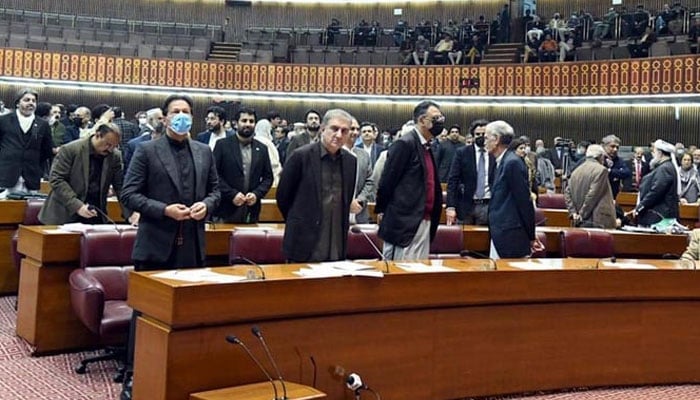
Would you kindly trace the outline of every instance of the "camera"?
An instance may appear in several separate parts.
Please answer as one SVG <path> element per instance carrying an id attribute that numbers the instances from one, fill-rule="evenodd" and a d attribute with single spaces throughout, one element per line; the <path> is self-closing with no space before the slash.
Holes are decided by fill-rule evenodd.
<path id="1" fill-rule="evenodd" d="M 573 139 L 562 138 L 555 140 L 555 147 L 565 147 L 570 149 L 574 147 L 576 145 Z"/>

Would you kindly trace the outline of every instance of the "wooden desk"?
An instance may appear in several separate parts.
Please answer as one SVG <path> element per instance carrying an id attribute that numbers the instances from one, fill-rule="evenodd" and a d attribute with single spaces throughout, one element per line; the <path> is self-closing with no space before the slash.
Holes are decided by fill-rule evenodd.
<path id="1" fill-rule="evenodd" d="M 11 256 L 11 239 L 19 224 L 21 224 L 24 218 L 24 211 L 26 207 L 26 202 L 17 200 L 0 200 L 0 295 L 12 294 L 17 293 L 19 276 Z"/>
<path id="2" fill-rule="evenodd" d="M 19 285 L 17 324 L 17 334 L 35 347 L 35 355 L 85 348 L 96 345 L 96 339 L 75 316 L 70 301 L 70 293 L 68 278 L 72 270 L 79 266 L 80 240 L 80 233 L 47 233 L 55 230 L 56 226 L 21 226 L 19 230 L 18 250 L 27 257 L 23 260 Z M 222 224 L 206 230 L 207 256 L 219 265 L 227 265 L 230 233 L 236 226 Z M 272 229 L 280 229 L 278 224 L 259 224 Z"/>
<path id="3" fill-rule="evenodd" d="M 291 274 L 298 266 L 267 266 L 268 280 L 221 284 L 187 283 L 152 277 L 152 273 L 132 273 L 130 288 L 130 304 L 144 313 L 137 324 L 134 394 L 136 398 L 186 400 L 191 392 L 259 381 L 262 377 L 242 351 L 223 340 L 230 333 L 244 339 L 258 357 L 265 358 L 262 350 L 250 333 L 251 324 L 260 325 L 286 379 L 310 385 L 314 372 L 310 357 L 317 361 L 317 388 L 334 400 L 348 397 L 343 381 L 335 377 L 336 366 L 362 374 L 363 380 L 387 399 L 447 399 L 573 387 L 700 382 L 700 372 L 695 367 L 700 356 L 697 332 L 700 327 L 700 274 L 693 270 L 667 269 L 652 270 L 598 269 L 596 259 L 589 268 L 540 271 L 505 269 L 488 271 L 475 260 L 444 261 L 461 272 L 422 274 L 403 273 L 392 264 L 392 273 L 380 279 L 357 277 L 303 279 Z M 243 275 L 241 268 L 222 268 L 215 271 Z"/>
<path id="4" fill-rule="evenodd" d="M 695 229 L 695 225 L 700 219 L 700 214 L 699 212 L 700 208 L 698 204 L 679 204 L 679 222 L 683 225 L 691 229 Z M 634 192 L 620 192 L 616 199 L 617 202 L 623 210 L 630 211 L 636 207 L 638 193 Z"/>
<path id="5" fill-rule="evenodd" d="M 269 400 L 274 393 L 270 383 L 267 381 L 258 383 L 204 392 L 194 393 L 190 395 L 189 400 Z M 324 393 L 309 386 L 299 384 L 292 382 L 285 382 L 287 390 L 287 398 L 290 400 L 303 400 L 322 399 L 327 397 Z M 279 393 L 280 397 L 283 394 Z"/>
<path id="6" fill-rule="evenodd" d="M 615 253 L 617 257 L 644 258 L 660 258 L 665 254 L 675 254 L 679 256 L 685 251 L 688 243 L 688 236 L 684 235 L 649 234 L 628 232 L 617 230 L 605 230 L 613 235 Z M 488 254 L 490 248 L 489 243 L 490 236 L 487 227 L 479 226 L 464 226 L 464 249 Z M 560 231 L 565 230 L 582 228 L 552 227 L 537 227 L 537 231 L 545 232 L 547 240 L 546 249 L 548 254 L 555 257 L 559 257 L 560 247 Z"/>

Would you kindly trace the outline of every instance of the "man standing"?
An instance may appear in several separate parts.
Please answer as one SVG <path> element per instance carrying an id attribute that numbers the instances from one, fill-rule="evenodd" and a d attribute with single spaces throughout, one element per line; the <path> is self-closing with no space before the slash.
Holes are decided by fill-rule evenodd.
<path id="1" fill-rule="evenodd" d="M 642 178 L 650 172 L 650 168 L 649 165 L 644 157 L 644 148 L 640 146 L 634 147 L 634 153 L 631 159 L 627 160 L 625 163 L 627 167 L 631 172 L 631 176 L 623 180 L 623 190 L 629 192 L 638 192 L 641 184 Z"/>
<path id="2" fill-rule="evenodd" d="M 270 141 L 274 140 L 273 139 L 272 132 L 275 127 L 281 126 L 283 120 L 278 112 L 274 110 L 269 110 L 265 118 L 261 119 L 257 124 L 255 130 L 255 134 L 256 138 L 264 137 Z"/>
<path id="3" fill-rule="evenodd" d="M 503 258 L 517 258 L 528 257 L 532 252 L 544 250 L 544 246 L 535 236 L 535 215 L 528 185 L 528 171 L 523 159 L 508 148 L 514 137 L 514 129 L 504 121 L 493 121 L 486 126 L 485 139 L 485 146 L 488 152 L 496 158 L 497 169 L 489 204 L 489 231 L 491 236 L 490 251 L 490 257 L 494 259 Z"/>
<path id="4" fill-rule="evenodd" d="M 206 122 L 207 130 L 198 134 L 196 140 L 208 145 L 212 151 L 213 151 L 218 140 L 233 136 L 233 132 L 226 130 L 225 125 L 227 118 L 226 112 L 222 107 L 216 106 L 211 106 L 206 111 Z"/>
<path id="5" fill-rule="evenodd" d="M 618 151 L 621 143 L 621 139 L 614 135 L 607 135 L 602 139 L 601 143 L 607 155 L 606 160 L 606 166 L 609 172 L 609 179 L 614 199 L 619 192 L 622 181 L 630 177 L 632 172 L 618 155 Z"/>
<path id="6" fill-rule="evenodd" d="M 126 171 L 130 164 L 131 158 L 134 154 L 139 144 L 147 141 L 156 139 L 161 137 L 165 130 L 163 123 L 164 118 L 163 111 L 159 108 L 154 108 L 147 111 L 147 124 L 141 131 L 139 136 L 128 141 L 124 151 L 124 170 Z"/>
<path id="7" fill-rule="evenodd" d="M 85 136 L 81 133 L 87 130 L 91 119 L 91 112 L 89 108 L 84 106 L 79 106 L 75 111 L 70 119 L 71 124 L 67 125 L 63 143 L 66 144 Z"/>
<path id="8" fill-rule="evenodd" d="M 614 200 L 608 179 L 608 171 L 603 165 L 605 157 L 605 152 L 601 145 L 589 145 L 586 151 L 585 160 L 580 166 L 573 171 L 569 179 L 569 183 L 565 190 L 565 199 L 570 217 L 576 226 L 612 229 L 616 228 L 616 217 Z"/>
<path id="9" fill-rule="evenodd" d="M 463 147 L 457 150 L 452 164 L 447 182 L 447 198 L 446 221 L 448 225 L 459 223 L 474 225 L 488 225 L 488 207 L 495 175 L 496 165 L 494 156 L 486 152 L 484 133 L 488 121 L 484 119 L 479 119 L 472 122 L 469 130 L 475 138 L 473 145 Z"/>
<path id="10" fill-rule="evenodd" d="M 374 199 L 375 185 L 372 176 L 373 172 L 369 156 L 366 152 L 359 148 L 353 147 L 355 142 L 359 135 L 359 124 L 357 120 L 353 118 L 349 135 L 344 145 L 345 149 L 351 152 L 357 159 L 357 169 L 354 196 L 350 206 L 350 222 L 355 223 L 366 224 L 370 222 L 369 218 L 368 203 Z"/>
<path id="11" fill-rule="evenodd" d="M 326 112 L 321 123 L 321 140 L 298 149 L 287 159 L 276 193 L 277 204 L 286 221 L 283 243 L 283 251 L 290 262 L 319 262 L 345 259 L 347 238 L 349 226 L 350 205 L 353 198 L 356 173 L 356 158 L 342 147 L 347 141 L 353 117 L 343 110 L 335 109 Z"/>
<path id="12" fill-rule="evenodd" d="M 460 126 L 455 124 L 450 127 L 447 133 L 447 139 L 441 142 L 439 148 L 436 158 L 436 163 L 438 167 L 438 173 L 441 183 L 447 183 L 451 165 L 457 151 L 461 148 L 465 147 L 463 136 L 461 134 L 461 130 Z"/>
<path id="13" fill-rule="evenodd" d="M 430 242 L 435 236 L 442 211 L 442 193 L 433 156 L 430 148 L 432 139 L 443 131 L 445 119 L 438 105 L 431 101 L 423 101 L 414 108 L 413 116 L 415 128 L 394 142 L 389 148 L 377 194 L 376 211 L 380 225 L 378 234 L 384 241 L 384 256 L 389 260 L 412 260 L 428 258 Z"/>
<path id="14" fill-rule="evenodd" d="M 182 95 L 172 95 L 167 97 L 162 108 L 166 113 L 165 123 L 166 135 L 163 139 L 145 142 L 138 147 L 126 176 L 121 199 L 125 207 L 140 213 L 140 221 L 133 252 L 135 271 L 142 271 L 202 266 L 206 254 L 205 249 L 204 220 L 208 212 L 215 210 L 220 200 L 217 174 L 212 153 L 208 146 L 188 138 L 192 123 L 192 98 Z M 133 365 L 135 326 L 136 319 L 132 317 L 132 323 L 128 351 L 128 365 Z M 131 399 L 131 379 L 126 379 L 121 399 Z"/>
<path id="15" fill-rule="evenodd" d="M 264 144 L 253 138 L 255 132 L 256 114 L 254 109 L 243 107 L 238 110 L 236 118 L 238 129 L 235 135 L 218 141 L 214 150 L 214 156 L 218 173 L 221 196 L 221 204 L 216 213 L 217 218 L 228 223 L 257 223 L 261 208 L 261 201 L 266 195 L 273 183 L 273 175 L 267 149 Z"/>
<path id="16" fill-rule="evenodd" d="M 356 146 L 361 149 L 363 149 L 370 158 L 372 168 L 373 168 L 380 154 L 384 149 L 382 146 L 376 143 L 377 136 L 377 129 L 371 122 L 363 122 L 360 125 L 360 133 L 361 141 Z"/>
<path id="17" fill-rule="evenodd" d="M 119 129 L 121 133 L 120 147 L 122 150 L 127 146 L 128 141 L 140 135 L 140 129 L 137 125 L 130 121 L 124 118 L 124 113 L 120 107 L 113 107 L 114 117 L 113 122 Z"/>
<path id="18" fill-rule="evenodd" d="M 305 116 L 306 131 L 292 138 L 287 148 L 285 163 L 290 158 L 292 153 L 298 148 L 307 144 L 316 142 L 319 140 L 320 120 L 320 114 L 313 109 L 308 111 Z"/>
<path id="19" fill-rule="evenodd" d="M 51 190 L 39 214 L 39 219 L 43 224 L 58 225 L 73 222 L 93 223 L 108 223 L 101 214 L 90 206 L 97 207 L 106 214 L 107 198 L 110 186 L 114 188 L 115 194 L 119 195 L 122 189 L 123 177 L 121 154 L 117 148 L 120 142 L 119 128 L 114 124 L 107 123 L 97 127 L 94 134 L 86 138 L 77 140 L 65 145 L 57 155 L 51 168 L 50 179 Z"/>
<path id="20" fill-rule="evenodd" d="M 15 112 L 0 116 L 0 188 L 6 188 L 15 191 L 40 190 L 40 180 L 43 174 L 45 165 L 52 156 L 53 146 L 50 127 L 46 121 L 34 116 L 39 94 L 31 89 L 21 89 L 15 97 Z"/>

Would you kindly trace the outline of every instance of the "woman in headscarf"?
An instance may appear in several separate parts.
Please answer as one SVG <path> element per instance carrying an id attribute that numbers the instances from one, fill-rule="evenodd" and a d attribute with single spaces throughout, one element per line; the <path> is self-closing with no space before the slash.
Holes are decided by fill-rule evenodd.
<path id="1" fill-rule="evenodd" d="M 653 158 L 650 164 L 653 170 L 642 179 L 637 205 L 631 213 L 636 218 L 639 226 L 649 226 L 656 223 L 665 218 L 679 218 L 679 189 L 675 158 L 675 146 L 660 139 L 654 142 Z"/>
<path id="2" fill-rule="evenodd" d="M 678 170 L 678 174 L 680 182 L 680 191 L 679 195 L 681 204 L 696 203 L 700 192 L 700 184 L 698 178 L 698 170 L 693 164 L 693 159 L 691 153 L 685 153 L 681 159 L 681 165 Z"/>

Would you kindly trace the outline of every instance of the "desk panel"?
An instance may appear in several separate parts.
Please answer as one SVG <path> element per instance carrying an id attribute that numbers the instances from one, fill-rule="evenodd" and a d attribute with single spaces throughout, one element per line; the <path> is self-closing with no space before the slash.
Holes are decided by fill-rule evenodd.
<path id="1" fill-rule="evenodd" d="M 332 372 L 336 366 L 362 374 L 363 380 L 386 398 L 444 399 L 585 386 L 700 382 L 700 373 L 694 368 L 700 349 L 697 345 L 700 314 L 693 311 L 700 305 L 700 276 L 693 270 L 681 270 L 664 260 L 661 270 L 575 269 L 582 262 L 597 266 L 597 260 L 573 260 L 574 267 L 553 271 L 485 270 L 479 260 L 447 260 L 445 264 L 459 269 L 458 273 L 409 274 L 391 266 L 392 273 L 380 279 L 358 277 L 303 279 L 291 274 L 299 265 L 266 267 L 268 280 L 221 284 L 186 283 L 152 277 L 152 273 L 133 273 L 130 282 L 130 304 L 145 313 L 137 323 L 134 395 L 157 399 L 184 400 L 192 392 L 260 381 L 261 377 L 241 349 L 225 342 L 225 336 L 232 333 L 243 339 L 260 358 L 265 356 L 250 334 L 251 324 L 260 325 L 286 378 L 304 384 L 311 384 L 314 371 L 310 357 L 318 364 L 317 388 L 333 399 L 346 399 L 345 385 Z M 222 273 L 245 274 L 241 267 L 215 269 Z M 206 296 L 209 305 L 206 312 L 201 312 Z"/>
<path id="2" fill-rule="evenodd" d="M 11 239 L 19 224 L 21 224 L 24 218 L 24 212 L 26 205 L 25 201 L 11 200 L 0 200 L 0 295 L 13 294 L 17 292 L 19 275 L 14 265 L 11 253 Z"/>

